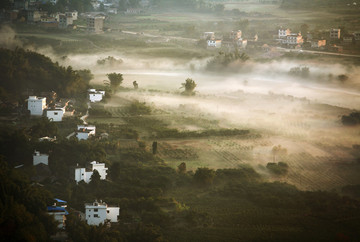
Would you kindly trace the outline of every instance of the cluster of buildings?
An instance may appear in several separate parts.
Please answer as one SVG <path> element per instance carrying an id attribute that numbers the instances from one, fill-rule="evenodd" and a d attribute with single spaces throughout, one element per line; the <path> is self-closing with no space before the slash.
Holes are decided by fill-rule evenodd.
<path id="1" fill-rule="evenodd" d="M 315 49 L 325 49 L 338 51 L 343 48 L 338 44 L 344 45 L 342 46 L 353 44 L 360 44 L 360 32 L 355 32 L 351 34 L 342 34 L 340 28 L 334 28 L 329 30 L 329 34 L 327 38 L 313 38 L 312 33 L 307 33 L 305 37 L 300 33 L 292 33 L 290 29 L 286 28 L 279 28 L 278 31 L 277 37 L 276 39 L 279 44 L 292 48 L 299 48 L 305 44 L 309 47 Z"/>
<path id="2" fill-rule="evenodd" d="M 242 31 L 240 30 L 235 30 L 237 31 L 232 31 L 227 34 L 227 35 L 223 36 L 220 38 L 216 38 L 215 33 L 216 32 L 204 32 L 200 39 L 202 39 L 206 40 L 207 46 L 207 48 L 226 48 L 230 49 L 239 48 L 245 49 L 248 43 L 248 41 L 257 41 L 258 39 L 257 35 L 253 36 L 255 37 L 251 39 L 244 39 L 242 36 Z"/>
<path id="3" fill-rule="evenodd" d="M 109 206 L 104 202 L 101 201 L 99 202 L 95 200 L 93 203 L 88 203 L 84 204 L 85 210 L 85 217 L 81 217 L 86 221 L 88 225 L 93 225 L 97 226 L 101 224 L 107 224 L 114 223 L 118 222 L 119 218 L 120 211 L 120 207 Z M 47 214 L 54 216 L 55 221 L 58 223 L 58 229 L 65 229 L 66 223 L 66 217 L 69 213 L 67 210 L 67 202 L 61 199 L 55 198 L 53 204 L 47 207 Z"/>
<path id="4" fill-rule="evenodd" d="M 102 12 L 93 12 L 82 14 L 81 13 L 81 17 L 86 19 L 86 27 L 76 25 L 76 22 L 80 16 L 77 11 L 69 11 L 62 13 L 50 13 L 42 10 L 41 4 L 45 3 L 46 1 L 18 0 L 14 0 L 14 2 L 11 10 L 4 10 L 0 11 L 0 20 L 11 21 L 16 21 L 25 22 L 29 24 L 36 24 L 43 27 L 48 28 L 54 28 L 65 29 L 72 28 L 74 29 L 78 27 L 86 28 L 86 30 L 90 32 L 94 32 L 98 33 L 103 31 L 104 25 L 104 21 L 107 15 Z M 57 0 L 47 0 L 51 4 L 56 4 Z M 117 13 L 114 9 L 108 8 L 113 12 Z"/>
<path id="5" fill-rule="evenodd" d="M 30 113 L 31 116 L 46 116 L 49 120 L 54 122 L 58 122 L 62 121 L 63 117 L 67 115 L 69 116 L 73 115 L 74 111 L 75 110 L 66 111 L 69 102 L 60 102 L 50 105 L 48 105 L 46 101 L 46 97 L 29 96 L 27 100 L 28 104 L 28 109 Z"/>

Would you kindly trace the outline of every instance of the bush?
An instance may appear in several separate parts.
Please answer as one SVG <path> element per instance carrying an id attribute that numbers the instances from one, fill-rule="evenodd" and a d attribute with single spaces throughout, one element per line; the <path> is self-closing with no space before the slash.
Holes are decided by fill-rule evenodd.
<path id="1" fill-rule="evenodd" d="M 272 173 L 278 175 L 284 175 L 288 173 L 288 164 L 284 162 L 280 162 L 276 163 L 268 162 L 266 168 Z"/>

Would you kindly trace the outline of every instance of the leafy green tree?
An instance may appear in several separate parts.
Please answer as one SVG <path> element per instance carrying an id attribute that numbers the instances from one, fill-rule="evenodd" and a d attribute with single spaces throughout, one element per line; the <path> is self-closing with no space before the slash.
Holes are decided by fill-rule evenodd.
<path id="1" fill-rule="evenodd" d="M 114 90 L 116 90 L 121 84 L 123 80 L 123 75 L 120 73 L 114 73 L 116 72 L 107 74 L 107 76 L 109 80 L 110 87 Z"/>
<path id="2" fill-rule="evenodd" d="M 89 83 L 94 77 L 94 76 L 89 69 L 85 69 L 81 70 L 77 70 L 76 72 L 81 78 L 85 83 L 89 84 Z"/>
<path id="3" fill-rule="evenodd" d="M 180 84 L 183 86 L 180 88 L 184 88 L 186 90 L 183 93 L 183 94 L 188 95 L 194 95 L 194 89 L 195 89 L 197 85 L 193 79 L 189 78 L 187 78 L 185 82 L 185 83 Z"/>

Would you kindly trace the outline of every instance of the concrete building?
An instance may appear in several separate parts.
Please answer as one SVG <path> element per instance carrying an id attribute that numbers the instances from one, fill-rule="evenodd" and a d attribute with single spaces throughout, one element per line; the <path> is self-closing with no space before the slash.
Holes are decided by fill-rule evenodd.
<path id="1" fill-rule="evenodd" d="M 98 33 L 103 31 L 105 16 L 99 14 L 99 15 L 92 16 L 88 16 L 87 19 L 87 29 L 88 31 Z"/>
<path id="2" fill-rule="evenodd" d="M 43 115 L 43 111 L 46 107 L 46 98 L 42 97 L 33 96 L 29 96 L 28 101 L 28 110 L 30 111 L 30 115 L 35 115 L 39 116 Z"/>
<path id="3" fill-rule="evenodd" d="M 326 45 L 326 40 L 312 40 L 311 43 L 311 48 L 318 48 L 325 47 Z"/>
<path id="4" fill-rule="evenodd" d="M 286 29 L 280 28 L 278 31 L 278 38 L 283 39 L 281 38 L 286 38 L 287 36 L 291 34 L 291 33 L 290 29 Z"/>
<path id="5" fill-rule="evenodd" d="M 207 40 L 207 47 L 210 48 L 221 48 L 222 42 L 223 41 L 219 39 L 217 40 L 213 40 L 209 39 L 211 40 Z"/>
<path id="6" fill-rule="evenodd" d="M 90 164 L 90 169 L 76 167 L 75 170 L 75 180 L 77 183 L 81 181 L 85 181 L 83 182 L 88 183 L 91 181 L 91 177 L 93 174 L 94 170 L 97 170 L 100 176 L 100 180 L 104 180 L 106 179 L 108 167 L 105 167 L 105 163 L 99 163 L 95 161 L 92 161 Z"/>
<path id="7" fill-rule="evenodd" d="M 34 10 L 28 10 L 27 13 L 27 22 L 30 23 L 40 22 L 41 18 L 41 14 L 40 11 Z"/>
<path id="8" fill-rule="evenodd" d="M 59 25 L 58 23 L 59 28 L 63 28 L 64 29 L 68 27 L 69 25 L 73 24 L 73 18 L 71 16 L 67 16 L 64 14 L 59 14 Z"/>
<path id="9" fill-rule="evenodd" d="M 330 32 L 330 39 L 332 40 L 336 40 L 340 39 L 341 30 L 339 29 L 331 29 Z"/>
<path id="10" fill-rule="evenodd" d="M 355 32 L 353 33 L 355 42 L 360 42 L 360 32 Z"/>
<path id="11" fill-rule="evenodd" d="M 50 121 L 57 122 L 61 122 L 65 112 L 65 108 L 55 108 L 53 109 L 47 109 L 45 110 L 46 116 Z"/>
<path id="12" fill-rule="evenodd" d="M 99 202 L 95 201 L 94 203 L 86 204 L 85 205 L 85 212 L 86 220 L 89 225 L 97 225 L 95 226 L 109 222 L 117 222 L 120 212 L 120 207 L 110 207 L 105 203 L 101 201 Z"/>
<path id="13" fill-rule="evenodd" d="M 288 35 L 282 40 L 282 44 L 293 45 L 303 44 L 303 39 L 301 34 L 300 33 L 298 34 L 292 34 Z"/>
<path id="14" fill-rule="evenodd" d="M 35 166 L 41 163 L 47 165 L 48 165 L 48 159 L 49 155 L 47 154 L 42 154 L 38 151 L 35 150 L 33 156 L 33 165 Z"/>
<path id="15" fill-rule="evenodd" d="M 74 20 L 77 20 L 78 18 L 78 12 L 77 11 L 73 11 L 71 12 L 65 12 L 65 16 L 67 17 L 71 17 L 73 21 Z"/>
<path id="16" fill-rule="evenodd" d="M 89 89 L 88 92 L 90 102 L 100 102 L 102 100 L 105 95 L 105 91 L 93 89 Z"/>
<path id="17" fill-rule="evenodd" d="M 96 132 L 96 127 L 91 125 L 78 125 L 77 128 L 76 137 L 80 140 L 86 140 L 91 136 L 95 136 Z"/>

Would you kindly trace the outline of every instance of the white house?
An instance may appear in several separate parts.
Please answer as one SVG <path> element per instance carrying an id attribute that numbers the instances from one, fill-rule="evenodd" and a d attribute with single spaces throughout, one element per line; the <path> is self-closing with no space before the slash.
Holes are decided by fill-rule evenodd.
<path id="1" fill-rule="evenodd" d="M 65 109 L 66 108 L 55 108 L 53 109 L 46 109 L 46 116 L 49 120 L 54 122 L 58 122 L 62 121 L 63 115 L 64 117 Z"/>
<path id="2" fill-rule="evenodd" d="M 95 136 L 96 131 L 96 127 L 92 125 L 77 125 L 77 129 L 76 136 L 78 139 L 79 140 L 86 140 L 91 136 Z"/>
<path id="3" fill-rule="evenodd" d="M 93 173 L 92 171 L 87 172 L 85 168 L 75 168 L 75 180 L 77 183 L 83 180 L 85 183 L 89 183 L 90 181 L 90 179 Z"/>
<path id="4" fill-rule="evenodd" d="M 96 170 L 98 171 L 101 180 L 105 180 L 107 175 L 107 170 L 109 169 L 105 167 L 105 163 L 99 163 L 95 161 L 93 161 L 89 164 L 91 164 L 91 171 L 86 171 L 86 168 L 75 168 L 75 180 L 77 183 L 83 180 L 85 183 L 89 183 L 91 180 L 91 176 L 93 175 L 93 171 Z"/>
<path id="5" fill-rule="evenodd" d="M 49 155 L 45 154 L 41 154 L 40 152 L 35 150 L 33 156 L 33 165 L 35 166 L 41 163 L 46 164 L 44 165 L 48 165 L 48 159 Z"/>
<path id="6" fill-rule="evenodd" d="M 29 96 L 28 101 L 28 110 L 30 111 L 30 115 L 34 115 L 41 116 L 43 113 L 43 111 L 46 107 L 46 99 L 45 97 Z"/>
<path id="7" fill-rule="evenodd" d="M 102 100 L 105 95 L 105 91 L 93 89 L 89 89 L 88 92 L 90 102 L 100 102 Z"/>
<path id="8" fill-rule="evenodd" d="M 282 39 L 283 38 L 287 38 L 285 37 L 291 34 L 291 33 L 290 29 L 284 29 L 282 28 L 278 30 L 278 38 Z"/>
<path id="9" fill-rule="evenodd" d="M 120 213 L 120 207 L 110 207 L 105 203 L 101 201 L 99 202 L 95 201 L 94 203 L 89 204 L 85 204 L 85 212 L 86 220 L 89 225 L 94 225 L 99 226 L 97 225 L 103 224 L 107 222 L 116 222 L 118 221 L 118 217 Z"/>
<path id="10" fill-rule="evenodd" d="M 209 39 L 211 40 L 207 40 L 207 47 L 212 48 L 221 48 L 221 46 L 222 40 L 215 40 Z"/>

